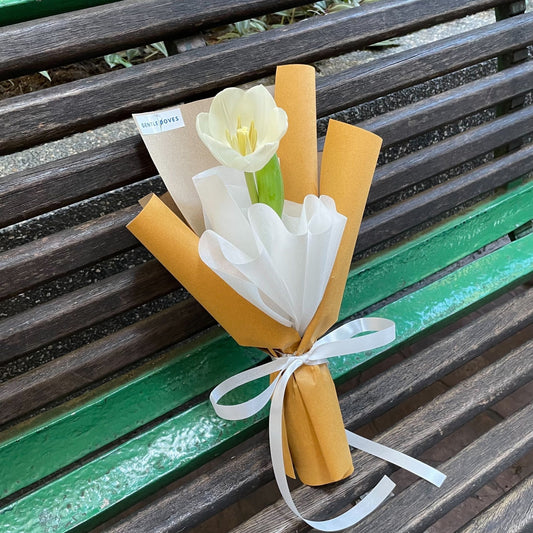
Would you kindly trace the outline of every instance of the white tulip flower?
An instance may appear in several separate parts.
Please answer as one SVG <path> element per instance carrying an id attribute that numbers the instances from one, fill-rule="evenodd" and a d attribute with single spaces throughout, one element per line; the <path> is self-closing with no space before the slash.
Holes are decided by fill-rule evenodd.
<path id="1" fill-rule="evenodd" d="M 261 84 L 250 89 L 228 88 L 217 94 L 211 104 L 209 112 L 198 114 L 196 124 L 198 135 L 213 155 L 222 165 L 248 173 L 256 172 L 264 168 L 277 151 L 281 137 L 285 134 L 288 126 L 287 115 L 284 110 L 278 107 L 269 91 Z"/>

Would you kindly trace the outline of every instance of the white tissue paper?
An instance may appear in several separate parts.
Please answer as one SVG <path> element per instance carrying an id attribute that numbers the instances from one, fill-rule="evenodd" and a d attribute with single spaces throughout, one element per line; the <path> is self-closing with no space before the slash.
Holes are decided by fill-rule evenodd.
<path id="1" fill-rule="evenodd" d="M 259 203 L 251 205 L 243 172 L 221 166 L 207 170 L 193 177 L 193 181 L 201 201 L 206 229 L 201 235 L 199 245 L 199 256 L 208 266 L 239 294 L 279 323 L 294 328 L 302 335 L 313 317 L 321 301 L 329 279 L 347 218 L 337 212 L 334 200 L 327 196 L 306 195 L 303 205 L 285 200 L 282 219 L 269 206 Z"/>

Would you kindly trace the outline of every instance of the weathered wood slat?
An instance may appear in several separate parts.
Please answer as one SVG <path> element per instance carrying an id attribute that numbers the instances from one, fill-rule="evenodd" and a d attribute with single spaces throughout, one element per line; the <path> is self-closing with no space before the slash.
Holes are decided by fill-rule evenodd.
<path id="1" fill-rule="evenodd" d="M 140 137 L 134 136 L 111 144 L 107 146 L 90 150 L 55 161 L 49 162 L 31 169 L 0 177 L 0 226 L 5 226 L 104 192 L 138 181 L 157 174 L 155 167 Z"/>
<path id="2" fill-rule="evenodd" d="M 532 31 L 530 25 L 533 21 L 533 15 L 529 14 L 517 19 L 511 19 L 470 31 L 393 55 L 380 62 L 379 72 L 375 71 L 372 63 L 350 68 L 321 81 L 317 84 L 323 91 L 317 95 L 317 104 L 325 114 L 330 114 L 352 105 L 388 94 L 392 90 L 397 90 L 481 61 L 507 50 L 516 49 L 532 42 Z M 499 24 L 507 25 L 502 28 Z"/>
<path id="3" fill-rule="evenodd" d="M 491 345 L 502 341 L 507 335 L 511 335 L 532 321 L 533 312 L 523 312 L 532 304 L 533 290 L 528 295 L 502 305 L 428 348 L 404 361 L 360 386 L 348 395 L 344 395 L 340 400 L 341 407 L 345 421 L 352 426 L 361 426 L 418 391 L 487 350 Z M 200 475 L 192 477 L 175 491 L 167 492 L 156 500 L 150 502 L 109 529 L 112 533 L 128 533 L 132 531 L 151 531 L 158 533 L 165 531 L 183 531 L 200 523 L 223 509 L 230 503 L 250 493 L 259 486 L 273 479 L 266 433 L 262 432 L 262 438 L 251 441 L 232 460 L 222 464 L 216 462 Z M 498 319 L 502 315 L 518 318 L 517 327 Z M 197 494 L 203 494 L 202 500 L 198 501 Z M 492 330 L 497 323 L 497 331 Z"/>
<path id="4" fill-rule="evenodd" d="M 108 190 L 155 175 L 156 171 L 140 138 L 135 136 L 115 143 L 103 148 L 98 148 L 14 174 L 0 179 L 0 225 L 6 225 Z M 524 65 L 472 82 L 450 91 L 363 122 L 359 125 L 383 137 L 385 147 L 457 119 L 467 114 L 495 105 L 502 100 L 514 97 L 528 90 L 533 84 L 533 63 Z M 323 137 L 319 142 L 319 146 L 323 145 Z"/>
<path id="5" fill-rule="evenodd" d="M 191 297 L 150 317 L 76 350 L 0 385 L 0 423 L 9 423 L 0 433 L 0 479 L 0 529 L 30 531 L 46 528 L 88 530 L 249 437 L 267 422 L 264 413 L 236 425 L 217 418 L 207 400 L 207 392 L 222 379 L 266 360 L 264 352 L 239 347 L 214 324 L 213 320 Z M 358 248 L 362 250 L 423 224 L 488 192 L 492 198 L 359 264 L 350 274 L 340 314 L 342 320 L 394 294 L 393 301 L 372 314 L 395 319 L 399 338 L 385 350 L 336 358 L 329 364 L 334 380 L 345 380 L 400 347 L 470 311 L 533 276 L 533 234 L 526 235 L 459 269 L 454 262 L 533 219 L 533 183 L 524 178 L 505 193 L 499 186 L 533 169 L 532 144 L 365 219 Z M 144 110 L 212 94 L 215 89 L 272 72 L 277 63 L 315 60 L 494 6 L 501 17 L 510 0 L 383 0 L 352 10 L 143 65 L 0 102 L 0 114 L 14 128 L 0 136 L 0 153 L 50 140 Z M 517 55 L 533 42 L 533 14 L 523 15 L 318 80 L 320 115 L 393 92 L 490 58 Z M 23 59 L 14 69 L 54 63 L 106 51 L 121 32 L 136 43 L 150 33 L 179 37 L 237 17 L 241 11 L 294 4 L 288 0 L 207 1 L 196 7 L 166 0 L 147 0 L 154 9 L 153 26 L 133 16 L 149 6 L 139 0 L 122 0 L 123 17 L 113 28 L 113 20 L 96 19 L 107 7 L 87 13 L 96 23 L 88 33 L 81 13 L 62 16 L 46 50 L 41 37 L 21 52 L 10 40 L 5 48 Z M 53 348 L 82 336 L 81 331 L 179 286 L 154 261 L 62 296 L 0 322 L 0 337 L 6 340 L 1 362 L 54 342 Z M 0 217 L 7 225 L 152 176 L 156 172 L 137 136 L 110 146 L 0 179 Z M 367 402 L 354 390 L 342 400 L 342 408 L 357 412 L 348 421 L 368 421 L 487 347 L 533 321 L 532 290 L 472 325 L 425 351 L 425 359 L 405 362 L 401 376 L 391 369 L 367 391 Z M 133 206 L 0 254 L 0 296 L 9 296 L 87 266 L 138 245 L 124 226 L 140 208 Z M 533 376 L 532 340 L 380 436 L 389 444 L 415 455 Z M 533 86 L 533 61 L 368 121 L 361 125 L 386 135 L 385 146 L 408 139 L 476 111 L 522 98 Z M 380 168 L 371 200 L 381 200 L 397 192 L 533 131 L 533 107 L 488 123 Z M 272 477 L 266 447 L 257 440 L 242 447 L 250 462 L 244 475 L 233 466 L 225 483 L 235 481 L 235 489 L 205 488 L 206 478 L 185 480 L 186 499 L 180 502 L 178 494 L 156 500 L 160 514 L 170 518 L 147 526 L 147 531 L 184 530 Z M 312 514 L 328 506 L 333 513 L 353 499 L 353 487 L 364 493 L 389 466 L 355 453 L 361 473 L 339 486 L 294 491 Z M 464 479 L 452 485 L 440 509 L 431 501 L 419 518 L 400 513 L 402 528 L 419 530 L 455 504 L 460 491 L 473 490 Z M 511 460 L 518 447 L 529 448 L 533 442 L 528 426 L 520 429 L 518 445 L 498 458 L 496 453 L 474 481 L 478 484 Z M 242 527 L 257 531 L 284 514 L 285 504 L 274 504 Z M 118 526 L 135 530 L 150 514 L 143 509 Z M 41 21 L 8 29 L 28 39 Z M 457 270 L 428 285 L 426 277 L 449 265 Z M 278 529 L 289 532 L 305 529 L 291 516 Z M 183 502 L 191 502 L 192 515 L 172 517 Z M 475 451 L 489 450 L 480 438 Z M 179 10 L 196 15 L 180 20 Z M 217 484 L 223 478 L 208 468 Z M 205 503 L 198 504 L 198 494 L 205 492 Z M 38 220 L 56 220 L 55 213 Z M 417 362 L 429 372 L 421 375 Z"/>
<path id="6" fill-rule="evenodd" d="M 500 72 L 466 84 L 388 113 L 363 121 L 358 125 L 383 137 L 385 147 L 429 131 L 434 128 L 457 120 L 465 116 L 493 106 L 504 100 L 513 98 L 529 90 L 533 81 L 533 62 L 529 62 L 523 65 Z"/>
<path id="7" fill-rule="evenodd" d="M 78 331 L 171 291 L 179 287 L 178 283 L 157 261 L 153 261 L 112 276 L 102 281 L 72 292 L 13 316 L 0 321 L 0 338 L 2 345 L 0 356 L 0 362 L 4 362 Z"/>
<path id="8" fill-rule="evenodd" d="M 180 412 L 117 446 L 113 449 L 31 493 L 0 511 L 0 515 L 10 521 L 29 520 L 25 528 L 31 531 L 39 513 L 36 506 L 42 506 L 53 511 L 53 520 L 59 526 L 65 520 L 81 520 L 85 527 L 89 527 L 151 491 L 155 490 L 248 436 L 264 418 L 263 414 L 237 423 L 220 420 L 206 399 L 185 411 Z M 36 479 L 68 464 L 79 456 L 95 450 L 96 442 L 101 439 L 101 446 L 120 436 L 124 430 L 130 431 L 171 409 L 186 396 L 207 385 L 207 380 L 197 381 L 198 372 L 206 373 L 213 371 L 212 378 L 216 382 L 258 362 L 257 355 L 264 359 L 262 352 L 240 349 L 226 337 L 213 342 L 205 351 L 201 364 L 189 357 L 167 362 L 163 370 L 167 386 L 157 387 L 161 379 L 158 368 L 140 369 L 122 381 L 120 389 L 108 383 L 100 395 L 93 391 L 89 404 L 81 398 L 74 404 L 63 406 L 59 416 L 48 413 L 46 422 L 22 435 L 18 431 L 16 440 L 6 442 L 3 450 L 5 462 L 26 463 L 22 449 L 33 458 L 37 449 L 48 461 L 32 465 L 31 471 L 24 469 L 25 474 Z M 374 316 L 386 316 L 397 323 L 398 338 L 388 349 L 388 353 L 425 332 L 449 321 L 493 296 L 521 283 L 533 270 L 532 236 L 524 237 L 435 282 L 384 307 Z M 331 366 L 334 379 L 351 375 L 354 369 L 368 365 L 381 353 L 376 352 L 340 357 Z M 521 383 L 507 374 L 504 380 L 496 373 L 498 391 L 485 389 L 493 400 L 497 400 L 500 388 L 510 385 L 518 387 Z M 4 486 L 24 486 L 23 470 L 15 469 L 0 481 Z M 446 411 L 459 425 L 465 421 L 457 416 L 455 406 L 446 404 L 439 415 Z M 188 364 L 190 373 L 175 372 L 174 364 Z M 105 513 L 101 513 L 102 497 L 110 501 Z M 179 374 L 188 386 L 184 389 L 174 378 Z M 69 435 L 69 448 L 56 445 Z M 260 383 L 247 390 L 252 395 L 261 389 Z M 421 442 L 429 442 L 427 434 L 420 430 Z M 150 379 L 157 377 L 156 387 L 152 389 Z M 99 432 L 87 431 L 99 423 Z M 482 405 L 476 404 L 470 408 L 481 409 Z M 16 530 L 18 525 L 8 521 Z M 109 486 L 116 489 L 110 493 Z"/>
<path id="9" fill-rule="evenodd" d="M 5 252 L 0 257 L 0 297 L 8 296 L 85 265 L 91 264 L 112 254 L 132 247 L 137 244 L 136 239 L 125 229 L 126 224 L 140 211 L 140 207 L 135 205 L 80 225 L 54 234 Z"/>
<path id="10" fill-rule="evenodd" d="M 0 413 L 0 424 L 22 416 L 34 410 L 88 385 L 175 343 L 182 341 L 215 324 L 214 320 L 201 306 L 190 298 L 163 311 L 61 357 L 0 385 L 0 396 L 2 403 L 2 409 Z"/>
<path id="11" fill-rule="evenodd" d="M 527 355 L 533 347 L 533 340 L 516 349 L 504 358 L 486 368 L 435 399 L 430 403 L 419 409 L 379 436 L 375 440 L 400 451 L 416 456 L 496 401 L 506 396 L 533 377 L 533 365 Z M 316 489 L 306 486 L 299 487 L 291 493 L 301 513 L 307 517 L 324 516 L 324 510 L 330 516 L 336 514 L 353 501 L 354 495 L 364 493 L 376 482 L 379 476 L 392 470 L 390 465 L 355 451 L 352 455 L 358 467 L 357 473 L 341 483 Z M 233 530 L 232 533 L 251 533 L 259 530 L 261 524 L 276 523 L 276 532 L 285 533 L 310 530 L 300 520 L 283 512 L 284 502 L 280 500 Z M 517 438 L 517 444 L 533 443 L 533 435 L 527 425 L 510 433 Z M 429 485 L 424 485 L 422 489 L 433 496 L 429 499 L 436 508 L 441 502 L 441 492 L 433 492 Z M 502 451 L 502 465 L 517 457 L 516 448 L 509 445 L 509 452 Z M 400 523 L 393 522 L 393 527 L 371 528 L 370 531 L 399 531 Z M 424 498 L 410 500 L 411 504 L 421 511 Z M 533 413 L 532 405 L 526 415 L 520 421 L 527 422 Z M 398 510 L 387 515 L 389 519 L 394 521 Z M 500 450 L 493 450 L 491 457 L 498 457 Z M 443 473 L 450 474 L 450 469 L 442 466 Z M 350 405 L 356 410 L 359 406 Z"/>
<path id="12" fill-rule="evenodd" d="M 533 476 L 530 476 L 499 498 L 497 501 L 460 529 L 458 533 L 485 533 L 493 531 L 511 531 L 514 533 L 527 533 L 533 529 Z"/>
<path id="13" fill-rule="evenodd" d="M 448 461 L 439 467 L 448 476 L 445 483 L 440 489 L 418 481 L 387 503 L 349 532 L 367 533 L 379 531 L 394 531 L 400 533 L 416 533 L 426 531 L 429 526 L 469 496 L 478 490 L 493 477 L 513 463 L 529 450 L 533 448 L 533 404 L 530 404 L 512 416 L 498 424 Z M 529 503 L 523 511 L 527 512 L 527 507 L 531 508 L 531 493 L 529 494 Z M 522 351 L 522 359 L 528 358 L 527 352 Z M 533 342 L 529 342 L 529 349 L 533 349 Z M 521 361 L 517 360 L 517 367 L 521 366 Z M 509 530 L 503 526 L 502 531 Z"/>
<path id="14" fill-rule="evenodd" d="M 0 385 L 0 424 L 23 415 L 83 386 L 121 368 L 185 338 L 196 331 L 190 328 L 198 327 L 198 331 L 214 323 L 194 300 L 190 299 L 170 309 L 97 342 L 93 343 Z M 350 273 L 341 310 L 341 318 L 348 317 L 441 269 L 500 237 L 529 219 L 533 200 L 533 185 L 517 189 L 455 221 L 437 229 L 400 250 L 382 254 L 371 263 L 355 269 Z M 405 265 L 416 265 L 416 268 L 406 268 Z"/>
<path id="15" fill-rule="evenodd" d="M 184 37 L 198 32 L 203 29 L 253 17 L 300 5 L 302 0 L 209 0 L 201 3 L 171 2 L 164 0 L 129 0 L 95 8 L 90 8 L 47 19 L 42 19 L 4 28 L 0 35 L 0 75 L 7 78 L 44 69 L 89 57 L 94 57 L 169 38 Z M 46 41 L 37 37 L 47 35 Z"/>
<path id="16" fill-rule="evenodd" d="M 376 170 L 368 201 L 372 202 L 385 197 L 404 188 L 477 157 L 533 131 L 533 105 L 513 114 L 508 114 L 499 119 L 477 127 L 382 166 Z"/>
<path id="17" fill-rule="evenodd" d="M 360 252 L 378 243 L 396 236 L 409 229 L 429 220 L 434 217 L 511 181 L 529 172 L 533 167 L 533 145 L 527 145 L 522 149 L 490 162 L 456 178 L 434 187 L 390 208 L 384 210 L 363 220 L 356 246 L 356 251 Z"/>
<path id="18" fill-rule="evenodd" d="M 315 61 L 333 53 L 338 54 L 380 39 L 403 33 L 441 21 L 483 3 L 490 7 L 501 2 L 494 0 L 451 0 L 445 4 L 437 0 L 403 0 L 376 4 L 372 8 L 361 12 L 348 10 L 328 16 L 305 20 L 291 27 L 272 30 L 230 42 L 199 49 L 161 60 L 13 98 L 0 102 L 0 111 L 11 128 L 0 138 L 0 154 L 129 116 L 133 112 L 145 111 L 209 93 L 217 88 L 246 81 L 272 72 L 279 63 Z M 357 78 L 350 69 L 351 85 L 342 90 L 345 80 L 336 75 L 329 85 L 327 102 L 320 101 L 321 107 L 329 113 L 391 90 L 391 80 L 401 87 L 480 61 L 503 51 L 521 46 L 533 39 L 533 15 L 526 14 L 517 21 L 503 21 L 423 48 L 427 56 L 436 51 L 435 61 L 430 62 L 426 56 L 423 66 L 418 53 L 407 51 L 373 66 L 357 68 Z M 417 10 L 417 18 L 412 17 L 413 8 Z M 386 13 L 387 25 L 382 23 Z"/>

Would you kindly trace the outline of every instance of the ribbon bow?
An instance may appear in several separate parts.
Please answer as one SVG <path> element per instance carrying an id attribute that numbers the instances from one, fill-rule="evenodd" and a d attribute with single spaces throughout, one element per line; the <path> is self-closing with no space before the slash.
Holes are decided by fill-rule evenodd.
<path id="1" fill-rule="evenodd" d="M 211 402 L 216 412 L 220 417 L 230 420 L 238 420 L 250 417 L 258 412 L 271 400 L 269 423 L 269 438 L 273 470 L 280 492 L 286 503 L 293 513 L 313 528 L 323 531 L 337 531 L 354 525 L 372 512 L 391 494 L 395 484 L 386 476 L 358 503 L 347 511 L 335 518 L 323 521 L 306 520 L 298 511 L 292 499 L 285 474 L 282 439 L 282 416 L 284 395 L 290 377 L 301 365 L 314 365 L 327 363 L 328 358 L 356 353 L 381 347 L 395 340 L 395 325 L 393 321 L 383 318 L 367 317 L 354 320 L 347 323 L 318 340 L 307 353 L 297 356 L 286 354 L 262 365 L 245 371 L 229 378 L 214 388 L 210 395 Z M 346 430 L 347 442 L 353 447 L 401 467 L 435 485 L 439 488 L 447 476 L 430 466 L 398 451 L 364 438 Z M 234 405 L 222 405 L 218 403 L 220 399 L 235 388 L 277 372 L 277 376 L 265 390 L 255 397 L 245 402 Z M 365 332 L 373 332 L 363 336 L 353 337 Z"/>

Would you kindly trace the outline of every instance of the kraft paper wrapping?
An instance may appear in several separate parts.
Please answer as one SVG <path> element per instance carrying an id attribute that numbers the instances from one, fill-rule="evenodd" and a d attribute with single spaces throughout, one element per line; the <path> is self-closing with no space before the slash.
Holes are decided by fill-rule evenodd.
<path id="1" fill-rule="evenodd" d="M 316 123 L 315 71 L 312 67 L 305 65 L 291 65 L 278 68 L 276 73 L 275 96 L 276 104 L 287 112 L 289 128 L 279 145 L 278 153 L 284 184 L 286 200 L 302 203 L 307 194 L 318 194 L 317 130 Z"/>
<path id="2" fill-rule="evenodd" d="M 274 340 L 289 351 L 301 338 L 294 329 L 283 326 L 260 311 L 239 295 L 204 264 L 198 254 L 198 236 L 163 203 L 157 196 L 153 195 L 136 218 L 126 226 L 145 246 L 221 325 L 240 345 L 273 348 Z"/>
<path id="3" fill-rule="evenodd" d="M 155 196 L 151 197 L 139 214 L 127 227 L 212 315 L 239 344 L 290 353 L 303 354 L 336 322 L 356 240 L 381 144 L 380 138 L 365 130 L 330 120 L 321 165 L 319 193 L 331 196 L 335 200 L 338 211 L 348 219 L 332 273 L 323 300 L 302 339 L 294 329 L 279 324 L 238 295 L 204 264 L 198 256 L 198 236 Z M 353 467 L 334 385 L 327 365 L 301 366 L 289 382 L 284 403 L 284 434 L 287 438 L 284 453 L 287 475 L 294 477 L 293 464 L 302 482 L 311 485 L 321 485 L 337 481 L 351 474 Z M 315 72 L 311 66 L 287 65 L 277 69 L 275 96 L 277 104 L 288 112 L 289 130 L 281 141 L 278 153 L 283 174 L 287 199 L 301 202 L 306 194 L 316 194 L 318 190 L 316 140 Z M 193 154 L 184 163 L 174 159 L 173 167 L 167 163 L 160 165 L 154 156 L 160 157 L 174 141 L 175 152 L 183 150 L 180 140 L 187 138 L 187 147 L 199 156 L 196 136 L 189 129 L 150 136 L 148 148 L 166 184 L 174 179 L 192 180 L 191 168 L 215 166 L 212 161 L 192 164 Z M 209 99 L 181 106 L 184 118 L 190 122 L 192 114 L 208 109 Z M 188 184 L 180 186 L 180 194 L 187 196 L 185 204 L 197 202 Z M 190 220 L 185 209 L 181 208 L 190 225 L 196 229 L 202 221 Z"/>

